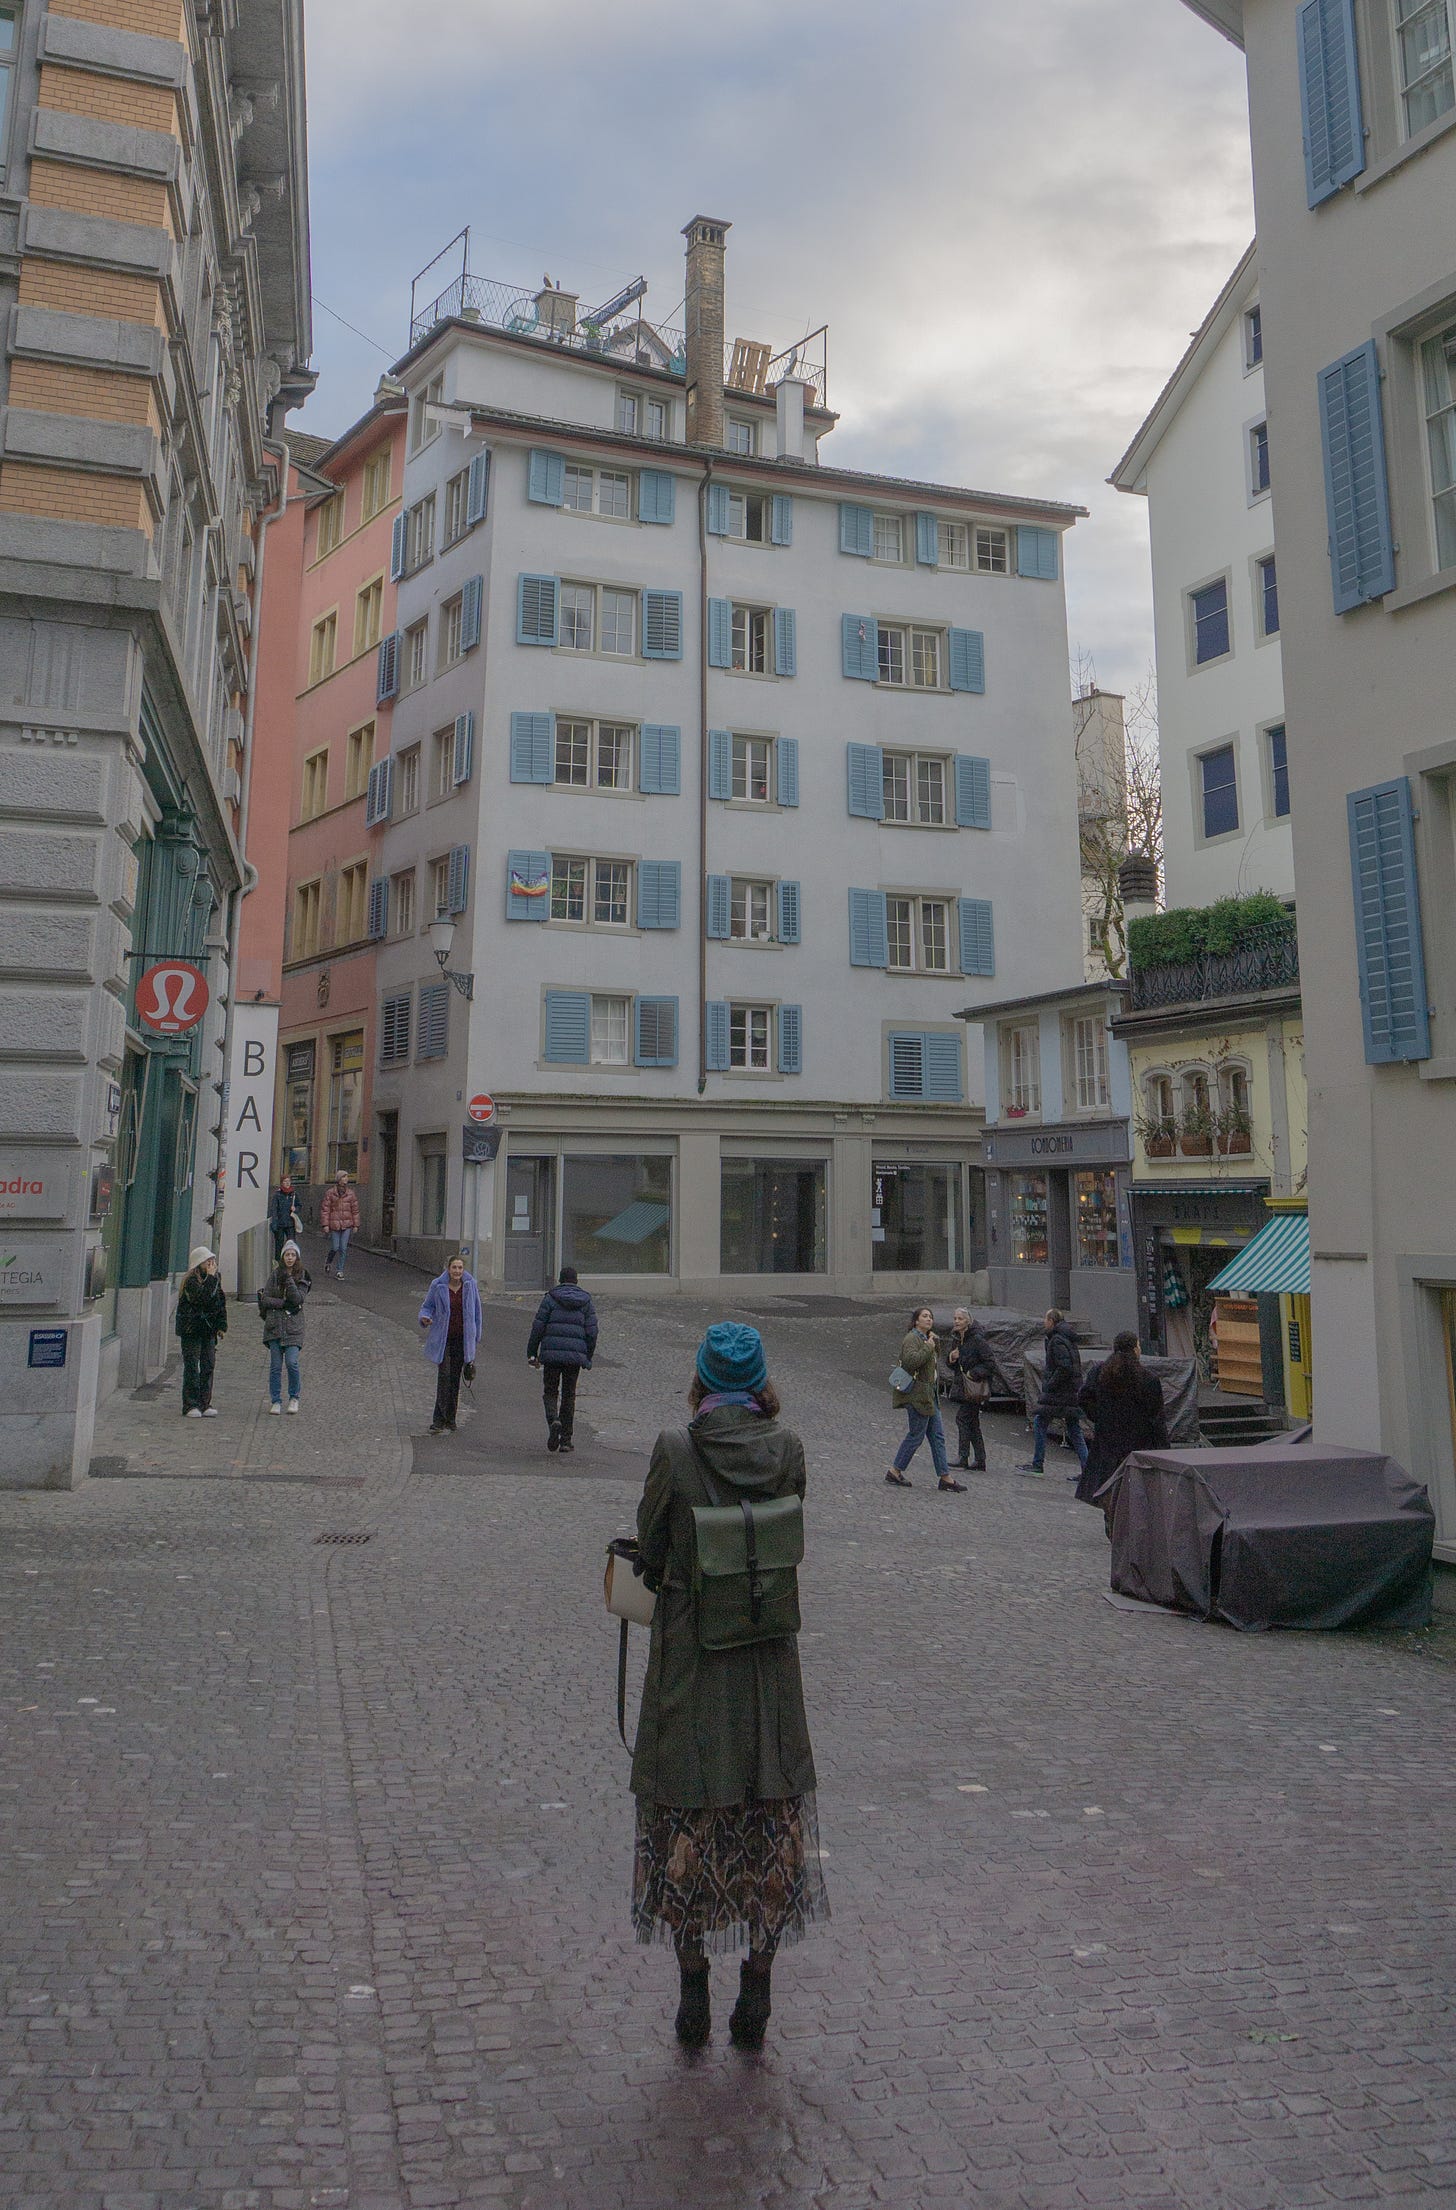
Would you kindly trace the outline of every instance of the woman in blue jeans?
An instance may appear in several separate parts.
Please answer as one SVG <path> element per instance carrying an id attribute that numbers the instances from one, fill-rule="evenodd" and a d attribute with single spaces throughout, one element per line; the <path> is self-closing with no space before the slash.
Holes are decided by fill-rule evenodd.
<path id="1" fill-rule="evenodd" d="M 911 1329 L 901 1345 L 899 1364 L 911 1378 L 911 1387 L 894 1391 L 894 1406 L 907 1410 L 907 1432 L 885 1477 L 887 1484 L 908 1488 L 912 1485 L 905 1470 L 922 1442 L 928 1438 L 940 1490 L 964 1494 L 965 1485 L 955 1480 L 948 1470 L 944 1430 L 938 1405 L 937 1382 L 937 1344 L 932 1311 L 922 1306 L 911 1315 Z"/>
<path id="2" fill-rule="evenodd" d="M 270 1414 L 280 1415 L 283 1372 L 286 1366 L 289 1388 L 288 1413 L 298 1414 L 300 1396 L 300 1353 L 304 1338 L 304 1301 L 311 1287 L 311 1279 L 303 1264 L 298 1245 L 291 1240 L 284 1242 L 280 1260 L 257 1295 L 264 1322 L 263 1339 L 269 1351 Z"/>

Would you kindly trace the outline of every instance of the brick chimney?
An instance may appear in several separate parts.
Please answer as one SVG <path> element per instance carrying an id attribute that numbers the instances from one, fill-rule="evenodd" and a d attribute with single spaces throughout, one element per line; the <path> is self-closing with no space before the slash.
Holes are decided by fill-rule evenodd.
<path id="1" fill-rule="evenodd" d="M 687 442 L 721 448 L 724 443 L 724 251 L 728 222 L 699 215 L 686 226 L 686 366 Z"/>

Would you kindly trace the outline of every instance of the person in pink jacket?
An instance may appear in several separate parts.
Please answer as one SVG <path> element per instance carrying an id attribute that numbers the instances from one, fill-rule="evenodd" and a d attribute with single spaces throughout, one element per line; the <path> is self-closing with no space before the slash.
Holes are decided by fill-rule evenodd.
<path id="1" fill-rule="evenodd" d="M 325 1273 L 333 1271 L 339 1281 L 343 1281 L 346 1255 L 350 1239 L 361 1223 L 357 1191 L 350 1185 L 347 1170 L 340 1168 L 337 1173 L 334 1185 L 325 1192 L 320 1209 L 320 1226 L 329 1237 L 329 1249 L 325 1263 Z"/>

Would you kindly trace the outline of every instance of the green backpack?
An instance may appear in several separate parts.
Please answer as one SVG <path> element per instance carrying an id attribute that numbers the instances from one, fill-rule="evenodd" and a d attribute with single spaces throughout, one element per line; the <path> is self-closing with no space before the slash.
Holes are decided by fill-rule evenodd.
<path id="1" fill-rule="evenodd" d="M 694 1620 L 699 1647 L 712 1652 L 796 1636 L 801 1627 L 797 1571 L 805 1553 L 802 1499 L 791 1496 L 760 1501 L 744 1498 L 727 1505 L 693 1506 L 695 1553 L 692 1589 Z M 694 1437 L 688 1436 L 710 1497 L 718 1494 Z"/>

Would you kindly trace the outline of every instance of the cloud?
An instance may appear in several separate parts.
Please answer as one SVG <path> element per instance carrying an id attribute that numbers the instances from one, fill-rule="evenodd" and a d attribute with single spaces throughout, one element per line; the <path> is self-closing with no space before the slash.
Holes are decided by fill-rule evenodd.
<path id="1" fill-rule="evenodd" d="M 1144 512 L 1103 482 L 1252 233 L 1241 57 L 1173 0 L 842 0 L 741 0 L 730 15 L 647 0 L 433 1 L 428 9 L 377 0 L 310 0 L 309 63 L 315 285 L 326 303 L 380 343 L 375 351 L 320 312 L 315 356 L 324 371 L 307 426 L 341 427 L 364 407 L 379 371 L 407 340 L 410 276 L 468 222 L 474 272 L 532 285 L 546 268 L 590 302 L 639 272 L 649 276 L 648 314 L 672 322 L 682 293 L 681 225 L 697 211 L 729 218 L 728 328 L 782 345 L 827 320 L 831 399 L 842 419 L 825 451 L 843 464 L 1066 499 L 1092 508 L 1068 550 L 1070 628 L 1109 686 L 1131 686 L 1152 654 Z"/>

